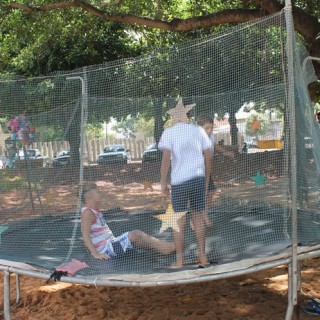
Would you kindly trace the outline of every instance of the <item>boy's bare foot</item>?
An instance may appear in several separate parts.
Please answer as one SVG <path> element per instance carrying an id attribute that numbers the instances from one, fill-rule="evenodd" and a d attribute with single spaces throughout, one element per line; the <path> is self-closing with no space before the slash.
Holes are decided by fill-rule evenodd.
<path id="1" fill-rule="evenodd" d="M 210 265 L 209 264 L 209 263 L 206 257 L 205 256 L 203 257 L 199 257 L 199 259 L 198 264 L 202 266 Z"/>
<path id="2" fill-rule="evenodd" d="M 176 263 L 171 264 L 170 268 L 174 269 L 178 269 L 183 267 L 183 263 L 182 263 L 174 262 Z"/>

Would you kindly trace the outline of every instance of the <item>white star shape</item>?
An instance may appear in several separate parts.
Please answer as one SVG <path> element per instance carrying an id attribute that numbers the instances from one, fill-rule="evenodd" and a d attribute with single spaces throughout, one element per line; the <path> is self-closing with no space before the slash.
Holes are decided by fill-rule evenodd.
<path id="1" fill-rule="evenodd" d="M 189 120 L 187 116 L 187 114 L 196 104 L 196 103 L 188 105 L 185 106 L 182 101 L 182 98 L 180 97 L 176 106 L 173 108 L 167 111 L 172 117 L 174 123 L 181 122 L 188 122 Z"/>
<path id="2" fill-rule="evenodd" d="M 172 204 L 170 203 L 167 208 L 166 212 L 164 214 L 160 214 L 155 216 L 156 218 L 162 221 L 162 225 L 160 229 L 160 233 L 161 233 L 170 228 L 171 228 L 174 230 L 179 232 L 179 226 L 177 221 L 181 218 L 187 213 L 185 212 L 180 212 L 176 213 L 173 211 Z"/>

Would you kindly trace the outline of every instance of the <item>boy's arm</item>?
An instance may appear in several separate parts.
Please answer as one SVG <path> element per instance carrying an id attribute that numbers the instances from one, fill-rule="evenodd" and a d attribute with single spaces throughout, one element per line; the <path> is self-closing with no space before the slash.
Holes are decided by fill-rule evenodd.
<path id="1" fill-rule="evenodd" d="M 160 176 L 161 190 L 163 195 L 166 196 L 167 196 L 169 191 L 167 183 L 167 178 L 170 166 L 171 157 L 171 153 L 170 150 L 166 149 L 163 149 L 161 167 L 160 172 Z"/>
<path id="2" fill-rule="evenodd" d="M 85 245 L 90 252 L 93 257 L 97 259 L 104 260 L 110 259 L 108 255 L 104 253 L 99 253 L 94 246 L 90 237 L 91 226 L 94 220 L 94 216 L 92 212 L 90 210 L 86 210 L 82 213 L 81 218 L 81 231 L 82 235 Z"/>
<path id="3" fill-rule="evenodd" d="M 207 149 L 203 152 L 205 164 L 205 179 L 206 193 L 207 193 L 209 185 L 210 175 L 211 177 L 212 163 L 212 154 L 211 149 Z"/>

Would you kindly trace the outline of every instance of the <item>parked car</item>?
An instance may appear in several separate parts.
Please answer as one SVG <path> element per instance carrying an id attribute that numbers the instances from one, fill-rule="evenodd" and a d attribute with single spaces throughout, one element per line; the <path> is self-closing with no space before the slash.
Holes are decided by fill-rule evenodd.
<path id="1" fill-rule="evenodd" d="M 27 160 L 43 159 L 43 166 L 49 166 L 50 164 L 50 160 L 48 156 L 43 156 L 40 150 L 38 149 L 29 149 L 23 150 L 23 149 L 18 151 L 18 156 L 20 160 L 23 160 L 27 158 Z"/>
<path id="2" fill-rule="evenodd" d="M 159 150 L 156 143 L 152 143 L 144 150 L 142 160 L 143 163 L 148 162 L 156 162 L 161 161 L 162 157 L 162 151 Z"/>
<path id="3" fill-rule="evenodd" d="M 56 155 L 55 157 L 59 157 L 67 155 L 70 155 L 70 150 L 61 150 L 63 151 L 59 151 Z"/>
<path id="4" fill-rule="evenodd" d="M 0 155 L 0 169 L 5 169 L 7 166 L 7 162 L 8 160 L 6 156 L 4 156 Z"/>
<path id="5" fill-rule="evenodd" d="M 106 145 L 103 150 L 98 156 L 98 164 L 118 163 L 127 164 L 130 160 L 131 162 L 130 150 L 127 150 L 125 146 L 123 145 Z"/>
<path id="6" fill-rule="evenodd" d="M 55 167 L 63 167 L 69 165 L 70 165 L 71 161 L 70 163 L 71 158 L 70 154 L 70 150 L 65 150 L 58 152 L 54 158 L 53 157 L 52 166 Z"/>

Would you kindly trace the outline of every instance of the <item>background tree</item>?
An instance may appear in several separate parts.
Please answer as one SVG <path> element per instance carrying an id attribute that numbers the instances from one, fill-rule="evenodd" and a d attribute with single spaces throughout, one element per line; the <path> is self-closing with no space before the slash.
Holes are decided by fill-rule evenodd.
<path id="1" fill-rule="evenodd" d="M 86 127 L 86 131 L 88 139 L 101 139 L 105 138 L 105 134 L 103 131 L 103 124 L 99 123 L 95 124 L 89 123 Z"/>
<path id="2" fill-rule="evenodd" d="M 127 118 L 123 119 L 116 124 L 112 126 L 112 130 L 119 134 L 125 138 L 133 138 L 134 136 L 135 129 L 134 128 L 138 120 L 136 117 L 128 116 Z"/>
<path id="3" fill-rule="evenodd" d="M 186 38 L 214 32 L 222 26 L 246 22 L 278 12 L 284 8 L 284 0 L 241 0 L 220 3 L 213 0 L 203 0 L 194 2 L 160 1 L 122 1 L 106 2 L 102 0 L 73 1 L 30 0 L 18 1 L 2 0 L 0 7 L 2 45 L 1 50 L 2 62 L 7 68 L 9 64 L 14 69 L 27 70 L 28 61 L 32 61 L 31 66 L 35 67 L 35 61 L 29 57 L 36 56 L 47 63 L 43 66 L 39 65 L 39 72 L 45 73 L 50 70 L 67 69 L 77 67 L 72 63 L 82 66 L 101 62 L 101 58 L 108 56 L 116 59 L 125 55 L 124 47 L 119 46 L 119 38 L 125 41 L 127 50 L 130 43 L 133 48 L 128 54 L 134 55 L 132 50 L 146 50 L 154 45 L 176 42 L 180 41 L 177 33 L 183 34 L 180 40 Z M 320 58 L 320 9 L 318 0 L 292 0 L 295 29 L 299 32 L 304 39 L 306 47 L 312 56 Z M 320 64 L 315 61 L 316 74 L 320 76 Z M 19 43 L 17 38 L 19 34 L 29 41 Z M 318 84 L 313 84 L 312 93 L 319 93 Z M 69 61 L 70 65 L 61 65 L 65 60 Z M 47 50 L 54 45 L 53 51 Z M 109 41 L 112 37 L 113 42 Z"/>
<path id="4" fill-rule="evenodd" d="M 70 14 L 73 20 L 81 21 L 88 14 L 102 21 L 115 22 L 132 26 L 138 26 L 163 30 L 170 32 L 192 32 L 219 26 L 245 22 L 278 12 L 284 8 L 284 0 L 240 0 L 222 4 L 212 0 L 200 1 L 180 4 L 176 1 L 123 1 L 106 2 L 97 0 L 93 1 L 70 1 L 28 0 L 18 2 L 7 0 L 3 0 L 1 6 L 1 16 L 6 18 L 16 20 L 12 15 L 12 10 L 17 10 L 16 16 L 21 15 L 30 19 L 49 19 L 49 13 L 60 11 L 64 9 L 64 15 Z M 306 46 L 312 56 L 320 57 L 320 24 L 319 20 L 320 8 L 317 0 L 292 1 L 295 29 L 304 37 Z M 316 64 L 317 75 L 320 71 L 320 65 Z M 140 29 L 136 27 L 131 28 L 136 31 Z M 37 30 L 28 30 L 30 34 Z M 91 26 L 87 25 L 87 33 Z"/>
<path id="5" fill-rule="evenodd" d="M 146 137 L 153 137 L 154 135 L 154 118 L 152 118 L 148 120 L 144 117 L 139 117 L 138 122 L 135 124 L 134 129 L 136 134 L 139 133 L 144 133 L 142 134 Z"/>

